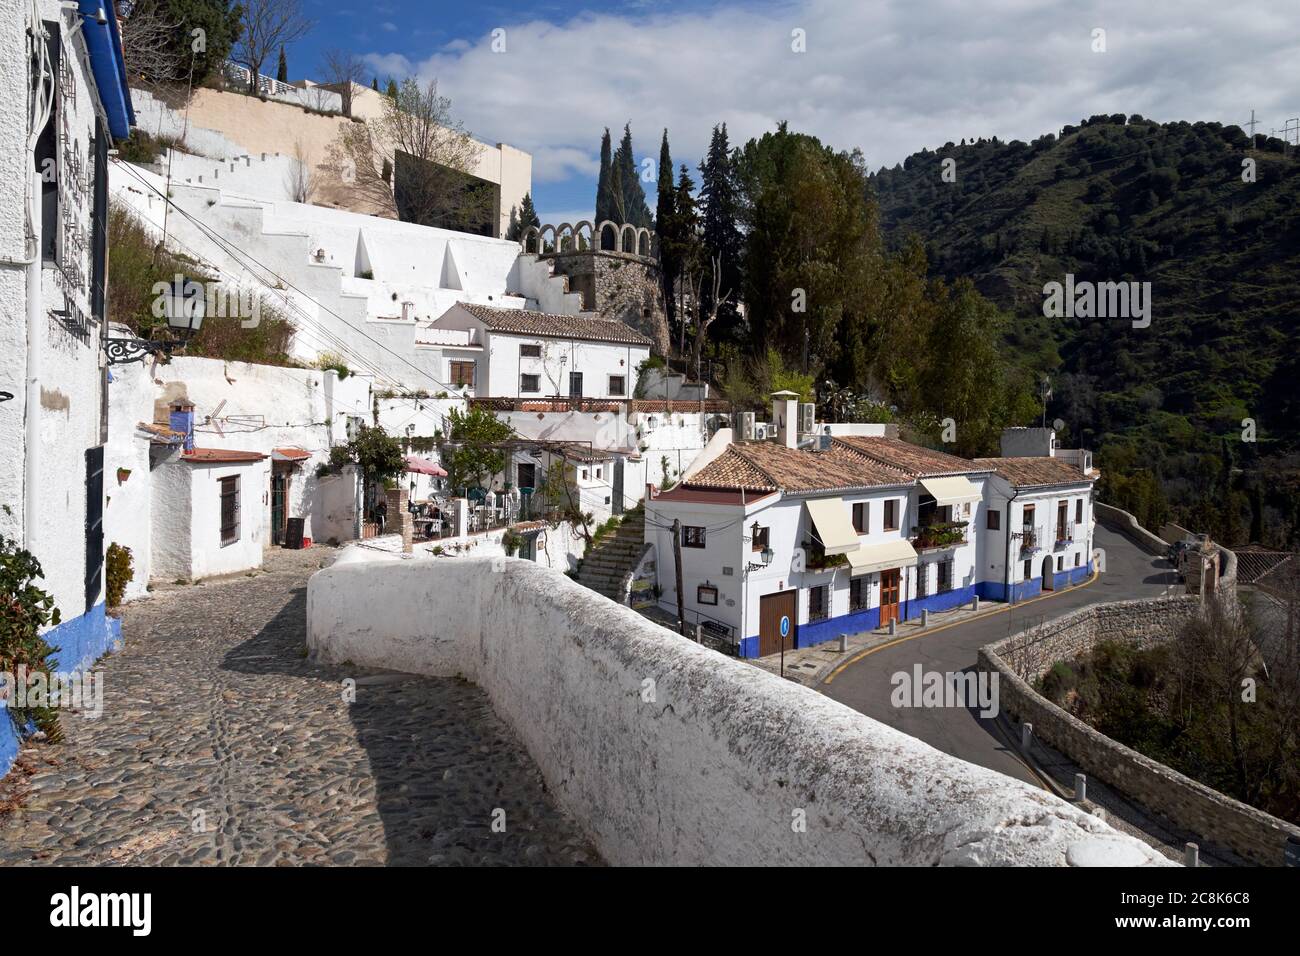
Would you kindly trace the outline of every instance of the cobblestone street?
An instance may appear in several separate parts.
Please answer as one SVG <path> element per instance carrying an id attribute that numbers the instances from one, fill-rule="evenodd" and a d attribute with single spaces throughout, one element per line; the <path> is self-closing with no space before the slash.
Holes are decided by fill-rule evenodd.
<path id="1" fill-rule="evenodd" d="M 28 744 L 5 784 L 4 802 L 17 805 L 0 826 L 0 864 L 497 864 L 552 865 L 599 864 L 600 858 L 572 821 L 553 806 L 530 759 L 479 689 L 463 681 L 374 673 L 357 668 L 319 666 L 305 658 L 305 581 L 334 551 L 319 547 L 304 551 L 268 551 L 265 571 L 197 586 L 165 586 L 125 610 L 123 650 L 103 660 L 104 714 L 93 720 L 71 711 L 62 717 L 65 744 Z M 356 678 L 356 703 L 345 703 L 343 679 Z M 504 811 L 505 832 L 493 832 L 496 809 Z"/>

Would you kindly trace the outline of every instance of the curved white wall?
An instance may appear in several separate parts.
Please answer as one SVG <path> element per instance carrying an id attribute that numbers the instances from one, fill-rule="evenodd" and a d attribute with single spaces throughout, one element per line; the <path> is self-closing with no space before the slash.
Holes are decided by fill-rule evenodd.
<path id="1" fill-rule="evenodd" d="M 1157 852 L 1051 795 L 945 754 L 809 690 L 691 643 L 556 573 L 523 560 L 496 558 L 349 564 L 314 574 L 308 589 L 308 646 L 320 658 L 436 676 L 461 676 L 479 683 L 528 749 L 558 803 L 584 826 L 608 861 L 617 864 L 1061 865 L 1099 859 L 1109 864 L 1168 864 Z M 800 812 L 807 831 L 796 832 Z"/>

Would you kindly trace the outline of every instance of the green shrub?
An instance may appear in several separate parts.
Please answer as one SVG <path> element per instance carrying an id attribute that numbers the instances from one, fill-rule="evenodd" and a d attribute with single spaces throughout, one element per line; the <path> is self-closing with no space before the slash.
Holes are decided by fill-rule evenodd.
<path id="1" fill-rule="evenodd" d="M 107 548 L 105 565 L 106 581 L 106 600 L 108 608 L 119 608 L 127 585 L 133 578 L 133 556 L 131 550 L 114 542 Z"/>
<path id="2" fill-rule="evenodd" d="M 13 675 L 21 665 L 29 671 L 42 671 L 48 668 L 47 658 L 58 649 L 46 643 L 40 632 L 45 628 L 59 625 L 61 618 L 52 596 L 35 585 L 35 581 L 43 577 L 41 565 L 35 556 L 7 537 L 0 535 L 0 671 Z M 54 743 L 62 738 L 57 711 L 49 707 L 9 707 L 9 713 L 20 727 L 31 721 Z"/>

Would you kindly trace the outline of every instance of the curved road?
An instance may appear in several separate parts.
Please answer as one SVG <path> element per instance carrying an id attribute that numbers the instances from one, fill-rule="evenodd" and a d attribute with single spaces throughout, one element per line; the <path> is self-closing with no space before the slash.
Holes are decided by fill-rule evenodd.
<path id="1" fill-rule="evenodd" d="M 1159 597 L 1175 579 L 1166 561 L 1142 551 L 1125 538 L 1099 524 L 1095 526 L 1094 546 L 1105 550 L 1107 571 L 1089 583 L 947 627 L 939 626 L 867 651 L 830 674 L 819 688 L 826 695 L 880 721 L 916 737 L 949 754 L 1040 786 L 1040 782 L 1008 747 L 992 719 L 981 719 L 976 711 L 965 708 L 897 708 L 891 705 L 891 675 L 901 671 L 910 673 L 918 662 L 924 671 L 959 672 L 976 668 L 978 648 L 1027 626 L 1056 617 L 1089 604 Z"/>

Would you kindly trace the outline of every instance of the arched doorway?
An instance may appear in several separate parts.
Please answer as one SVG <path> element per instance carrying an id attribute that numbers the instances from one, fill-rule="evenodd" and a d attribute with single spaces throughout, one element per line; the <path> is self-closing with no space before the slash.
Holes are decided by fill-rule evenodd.
<path id="1" fill-rule="evenodd" d="M 1054 590 L 1054 581 L 1053 558 L 1050 554 L 1044 557 L 1042 567 L 1042 591 L 1050 591 Z"/>

